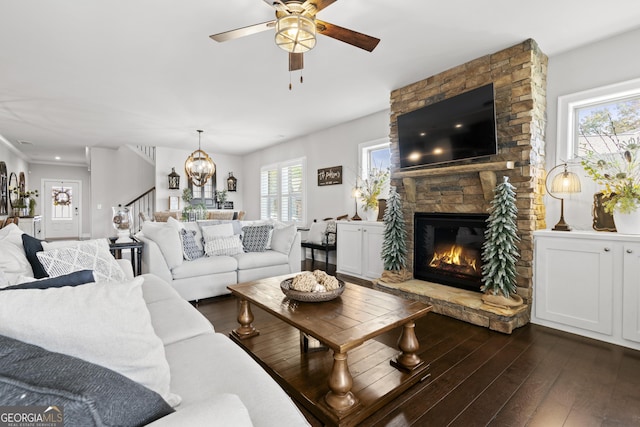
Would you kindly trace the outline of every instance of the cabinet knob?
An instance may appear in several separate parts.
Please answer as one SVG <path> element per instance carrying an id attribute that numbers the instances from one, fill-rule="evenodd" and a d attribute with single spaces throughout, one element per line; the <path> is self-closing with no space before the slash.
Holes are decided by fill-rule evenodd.
<path id="1" fill-rule="evenodd" d="M 605 252 L 609 252 L 610 250 L 610 248 L 606 247 L 604 249 Z"/>
<path id="2" fill-rule="evenodd" d="M 632 249 L 628 249 L 625 251 L 629 254 L 633 253 L 633 250 Z"/>
<path id="3" fill-rule="evenodd" d="M 363 232 L 367 232 L 367 229 L 364 229 Z"/>

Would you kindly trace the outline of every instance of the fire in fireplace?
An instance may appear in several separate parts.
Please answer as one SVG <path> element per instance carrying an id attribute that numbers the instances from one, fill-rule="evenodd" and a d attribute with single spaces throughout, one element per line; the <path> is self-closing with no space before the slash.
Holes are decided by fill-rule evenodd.
<path id="1" fill-rule="evenodd" d="M 482 214 L 425 213 L 416 213 L 414 219 L 414 278 L 480 292 L 481 283 L 481 254 L 488 215 Z"/>

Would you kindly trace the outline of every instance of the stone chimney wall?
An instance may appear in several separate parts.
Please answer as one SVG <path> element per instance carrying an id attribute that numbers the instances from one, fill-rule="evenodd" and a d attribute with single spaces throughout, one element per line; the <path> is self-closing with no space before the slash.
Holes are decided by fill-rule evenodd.
<path id="1" fill-rule="evenodd" d="M 482 57 L 391 92 L 390 138 L 391 145 L 392 183 L 401 195 L 408 235 L 408 269 L 413 270 L 413 217 L 415 212 L 447 212 L 486 213 L 493 197 L 493 189 L 503 176 L 508 176 L 517 193 L 519 247 L 521 255 L 517 265 L 518 277 L 518 292 L 527 302 L 531 301 L 533 266 L 533 230 L 545 228 L 545 209 L 543 203 L 546 112 L 546 79 L 548 58 L 540 50 L 534 40 L 530 39 L 514 46 Z M 398 143 L 397 116 L 487 84 L 494 83 L 498 145 L 498 154 L 487 158 L 472 159 L 443 165 L 436 165 L 416 170 L 400 170 Z"/>

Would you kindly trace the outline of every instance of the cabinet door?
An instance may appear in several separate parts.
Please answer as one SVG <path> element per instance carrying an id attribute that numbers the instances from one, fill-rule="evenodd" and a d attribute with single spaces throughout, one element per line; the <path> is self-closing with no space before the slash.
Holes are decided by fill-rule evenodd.
<path id="1" fill-rule="evenodd" d="M 640 343 L 640 244 L 631 244 L 627 243 L 624 247 L 623 286 L 623 317 L 622 332 L 623 338 Z"/>
<path id="2" fill-rule="evenodd" d="M 384 270 L 384 266 L 381 257 L 381 252 L 384 235 L 384 227 L 380 226 L 364 226 L 363 231 L 363 275 L 369 278 L 379 278 Z"/>
<path id="3" fill-rule="evenodd" d="M 600 333 L 611 335 L 613 330 L 613 263 L 616 247 L 609 242 L 593 240 L 579 240 L 556 238 L 538 238 L 536 242 L 535 284 L 536 300 L 536 317 Z"/>
<path id="4" fill-rule="evenodd" d="M 358 275 L 362 275 L 362 226 L 351 224 L 338 224 L 337 239 L 337 271 L 344 273 Z"/>

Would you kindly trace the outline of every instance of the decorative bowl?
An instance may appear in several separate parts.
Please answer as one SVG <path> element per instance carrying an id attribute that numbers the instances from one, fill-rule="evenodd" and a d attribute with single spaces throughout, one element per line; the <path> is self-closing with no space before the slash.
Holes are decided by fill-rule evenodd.
<path id="1" fill-rule="evenodd" d="M 333 300 L 342 294 L 345 288 L 345 282 L 339 279 L 338 278 L 339 285 L 338 289 L 324 292 L 308 292 L 295 290 L 291 287 L 293 278 L 284 280 L 280 284 L 281 290 L 288 298 L 302 302 L 321 302 Z"/>

